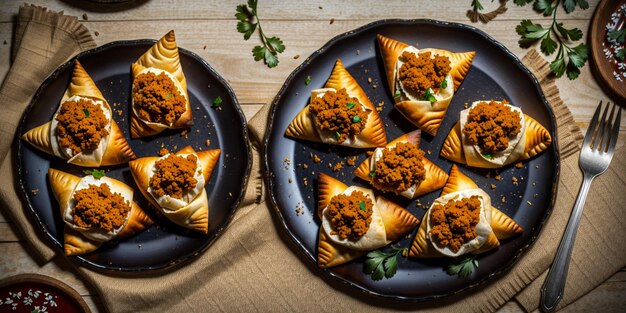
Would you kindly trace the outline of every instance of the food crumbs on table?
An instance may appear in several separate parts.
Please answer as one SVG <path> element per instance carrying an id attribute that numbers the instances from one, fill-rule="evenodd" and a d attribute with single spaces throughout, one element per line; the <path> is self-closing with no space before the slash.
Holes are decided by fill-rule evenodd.
<path id="1" fill-rule="evenodd" d="M 427 150 L 427 154 L 430 155 L 431 155 L 431 151 L 429 150 Z"/>
<path id="2" fill-rule="evenodd" d="M 303 184 L 304 186 L 308 186 L 308 180 L 305 176 L 305 178 L 303 178 Z"/>
<path id="3" fill-rule="evenodd" d="M 7 45 L 7 41 L 5 39 L 3 42 L 4 45 Z"/>
<path id="4" fill-rule="evenodd" d="M 327 166 L 329 167 L 327 168 L 332 168 L 333 167 L 332 163 L 329 162 Z"/>
<path id="5" fill-rule="evenodd" d="M 360 55 L 360 50 L 357 49 L 356 52 L 357 55 Z"/>
<path id="6" fill-rule="evenodd" d="M 188 135 L 187 137 L 189 130 L 189 128 L 184 129 L 180 134 L 180 137 L 188 138 Z"/>
<path id="7" fill-rule="evenodd" d="M 228 196 L 232 198 L 233 195 L 232 192 L 228 192 Z"/>
<path id="8" fill-rule="evenodd" d="M 85 12 L 82 16 L 83 20 L 88 20 L 88 16 Z"/>
<path id="9" fill-rule="evenodd" d="M 123 110 L 116 110 L 116 113 L 119 115 L 117 116 L 122 116 L 123 114 Z"/>
<path id="10" fill-rule="evenodd" d="M 31 189 L 31 194 L 32 192 L 33 196 L 37 196 L 38 192 L 39 194 L 39 189 Z"/>
<path id="11" fill-rule="evenodd" d="M 304 214 L 304 206 L 302 202 L 298 202 L 295 210 L 296 216 L 300 216 Z"/>
<path id="12" fill-rule="evenodd" d="M 94 34 L 95 36 L 99 36 L 99 32 L 97 31 L 95 31 Z"/>
<path id="13" fill-rule="evenodd" d="M 497 173 L 495 177 L 494 175 L 494 178 L 495 180 L 500 181 L 501 180 L 501 176 L 498 174 Z"/>
<path id="14" fill-rule="evenodd" d="M 142 247 L 142 245 L 140 244 L 138 244 L 138 248 L 141 249 Z"/>
<path id="15" fill-rule="evenodd" d="M 492 190 L 496 189 L 496 185 L 492 183 L 490 186 L 490 187 Z"/>
<path id="16" fill-rule="evenodd" d="M 353 157 L 348 157 L 346 160 L 346 164 L 350 166 L 355 166 L 357 157 L 355 156 L 351 156 Z"/>
<path id="17" fill-rule="evenodd" d="M 315 155 L 313 155 L 313 159 L 314 163 L 320 163 L 322 161 L 320 157 L 319 159 L 319 156 Z"/>
<path id="18" fill-rule="evenodd" d="M 301 56 L 298 54 L 297 54 L 293 56 L 293 59 L 297 59 Z"/>
<path id="19" fill-rule="evenodd" d="M 292 178 L 288 178 L 288 183 L 292 183 Z"/>
<path id="20" fill-rule="evenodd" d="M 308 169 L 309 165 L 305 163 L 305 164 L 302 165 L 303 169 Z"/>
<path id="21" fill-rule="evenodd" d="M 343 168 L 343 162 L 339 161 L 341 162 L 336 163 L 333 168 L 333 171 L 336 172 L 337 172 Z"/>
<path id="22" fill-rule="evenodd" d="M 330 21 L 331 26 L 335 21 L 335 18 L 331 18 Z"/>
<path id="23" fill-rule="evenodd" d="M 169 152 L 167 148 L 163 147 L 158 151 L 157 155 L 158 154 L 160 156 L 164 156 L 168 154 Z"/>
<path id="24" fill-rule="evenodd" d="M 287 157 L 285 157 L 283 161 L 283 165 L 285 169 L 288 169 L 291 164 L 291 160 Z"/>
<path id="25" fill-rule="evenodd" d="M 527 201 L 527 203 L 529 206 L 533 206 L 532 205 L 531 201 Z"/>
<path id="26" fill-rule="evenodd" d="M 501 201 L 501 203 L 504 203 L 502 204 L 506 203 L 506 197 L 504 196 L 502 196 Z"/>
<path id="27" fill-rule="evenodd" d="M 519 162 L 515 164 L 515 166 L 518 170 L 519 169 L 523 168 L 523 163 L 521 162 Z"/>
<path id="28" fill-rule="evenodd" d="M 317 7 L 321 10 L 324 8 L 321 6 Z"/>
<path id="29" fill-rule="evenodd" d="M 207 147 L 210 146 L 211 143 L 210 139 L 207 139 L 205 142 L 205 144 Z"/>
<path id="30" fill-rule="evenodd" d="M 512 178 L 512 183 L 516 186 L 518 186 L 519 185 L 518 180 L 514 175 Z"/>
<path id="31" fill-rule="evenodd" d="M 372 82 L 372 78 L 370 77 L 369 76 L 367 80 L 368 84 L 371 84 Z"/>

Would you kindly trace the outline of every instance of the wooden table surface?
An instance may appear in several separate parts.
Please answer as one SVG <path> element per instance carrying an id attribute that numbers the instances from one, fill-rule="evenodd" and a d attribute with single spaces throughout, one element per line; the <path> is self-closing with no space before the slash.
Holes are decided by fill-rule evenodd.
<path id="1" fill-rule="evenodd" d="M 78 17 L 92 33 L 98 46 L 112 41 L 149 38 L 157 39 L 171 29 L 175 29 L 178 45 L 197 53 L 230 82 L 248 120 L 264 105 L 270 102 L 288 76 L 304 59 L 334 36 L 376 20 L 391 18 L 413 19 L 418 18 L 436 19 L 470 24 L 484 31 L 503 44 L 521 59 L 528 50 L 519 47 L 515 26 L 523 19 L 532 19 L 548 26 L 550 17 L 545 17 L 533 11 L 530 6 L 518 7 L 511 1 L 507 4 L 509 10 L 488 24 L 471 23 L 466 16 L 471 0 L 441 1 L 420 0 L 354 1 L 333 1 L 327 0 L 305 1 L 259 1 L 258 8 L 264 32 L 271 36 L 279 36 L 284 42 L 287 50 L 279 56 L 280 64 L 272 70 L 253 60 L 250 50 L 259 43 L 256 33 L 248 42 L 236 30 L 235 7 L 246 0 L 160 0 L 142 1 L 141 5 L 119 12 L 100 13 L 72 6 L 73 1 L 31 0 L 31 3 Z M 12 223 L 0 214 L 0 268 L 0 279 L 22 273 L 38 273 L 55 277 L 69 284 L 83 296 L 95 313 L 104 311 L 95 292 L 78 277 L 65 260 L 60 259 L 42 266 L 38 265 L 29 253 L 26 243 L 16 234 Z M 599 100 L 608 100 L 586 65 L 577 80 L 559 79 L 557 83 L 562 98 L 572 112 L 576 122 L 584 132 Z M 587 311 L 618 312 L 626 306 L 626 270 L 623 269 L 594 290 L 568 307 L 568 311 Z M 0 83 L 10 68 L 10 52 L 16 14 L 22 1 L 0 0 Z M 567 16 L 560 8 L 559 16 L 567 26 L 580 28 L 586 36 L 594 9 L 600 0 L 589 0 L 590 8 L 585 10 L 578 9 Z M 518 312 L 523 310 L 515 301 L 509 301 L 500 312 Z M 618 147 L 626 143 L 626 123 L 622 123 Z M 498 1 L 481 0 L 487 11 L 497 7 Z"/>

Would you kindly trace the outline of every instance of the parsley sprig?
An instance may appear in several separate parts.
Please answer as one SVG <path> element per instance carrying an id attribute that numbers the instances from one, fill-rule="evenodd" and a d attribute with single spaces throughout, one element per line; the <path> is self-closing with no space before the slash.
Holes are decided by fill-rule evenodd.
<path id="1" fill-rule="evenodd" d="M 514 0 L 515 5 L 522 6 L 533 3 L 533 9 L 541 13 L 545 16 L 552 16 L 552 24 L 547 28 L 540 24 L 536 24 L 529 20 L 522 20 L 516 28 L 516 32 L 520 35 L 519 45 L 523 48 L 528 48 L 534 43 L 540 40 L 540 49 L 546 56 L 550 56 L 556 51 L 555 59 L 550 63 L 550 68 L 556 77 L 560 77 L 565 73 L 570 80 L 576 79 L 580 73 L 579 68 L 584 66 L 588 58 L 588 48 L 586 44 L 582 43 L 572 47 L 573 43 L 581 39 L 583 34 L 581 30 L 577 28 L 566 28 L 563 23 L 557 21 L 557 9 L 561 3 L 566 13 L 571 13 L 577 6 L 582 9 L 587 9 L 589 5 L 586 0 Z M 553 34 L 556 41 L 552 38 Z"/>
<path id="2" fill-rule="evenodd" d="M 279 62 L 277 55 L 285 50 L 285 46 L 280 38 L 275 36 L 271 37 L 267 37 L 263 31 L 260 22 L 257 12 L 257 0 L 248 0 L 247 4 L 242 4 L 237 6 L 235 16 L 238 20 L 237 27 L 237 31 L 244 34 L 244 40 L 248 40 L 258 27 L 260 38 L 263 46 L 259 45 L 255 46 L 251 51 L 256 62 L 263 59 L 265 64 L 270 68 L 276 67 Z"/>
<path id="3" fill-rule="evenodd" d="M 88 175 L 92 175 L 94 178 L 99 179 L 105 176 L 105 172 L 104 170 L 92 169 L 85 169 L 87 170 L 83 170 L 83 174 Z"/>
<path id="4" fill-rule="evenodd" d="M 396 274 L 398 266 L 397 262 L 397 258 L 399 255 L 406 256 L 408 249 L 406 248 L 399 248 L 391 247 L 391 251 L 387 253 L 380 250 L 371 251 L 367 254 L 367 258 L 364 264 L 364 272 L 371 275 L 372 280 L 377 281 L 382 280 L 383 278 L 391 278 Z"/>
<path id="5" fill-rule="evenodd" d="M 465 255 L 458 258 L 452 259 L 447 266 L 446 271 L 449 275 L 456 275 L 461 278 L 466 277 L 472 274 L 475 269 L 479 266 L 478 260 L 473 256 Z"/>

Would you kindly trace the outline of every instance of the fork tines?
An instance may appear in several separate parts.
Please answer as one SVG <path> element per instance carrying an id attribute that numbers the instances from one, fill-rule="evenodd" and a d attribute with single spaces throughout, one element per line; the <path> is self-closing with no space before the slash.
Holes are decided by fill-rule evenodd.
<path id="1" fill-rule="evenodd" d="M 619 132 L 621 116 L 621 108 L 614 104 L 608 102 L 604 109 L 601 120 L 599 118 L 602 107 L 602 101 L 600 101 L 589 126 L 583 143 L 583 148 L 587 148 L 601 152 L 608 153 L 614 150 Z M 609 115 L 607 120 L 607 114 Z"/>

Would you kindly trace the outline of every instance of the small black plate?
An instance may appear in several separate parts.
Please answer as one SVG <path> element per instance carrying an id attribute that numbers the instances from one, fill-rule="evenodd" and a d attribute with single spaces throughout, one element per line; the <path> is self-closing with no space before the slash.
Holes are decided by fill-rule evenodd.
<path id="1" fill-rule="evenodd" d="M 398 271 L 392 278 L 374 282 L 363 270 L 364 257 L 344 265 L 319 271 L 322 275 L 331 277 L 373 295 L 408 301 L 424 301 L 442 298 L 477 288 L 510 268 L 535 240 L 552 207 L 555 198 L 559 169 L 555 117 L 535 78 L 508 49 L 481 31 L 466 25 L 428 20 L 381 20 L 336 37 L 311 56 L 291 74 L 274 100 L 266 138 L 265 164 L 268 171 L 267 179 L 271 199 L 284 228 L 300 249 L 306 261 L 316 264 L 319 221 L 315 216 L 317 196 L 317 173 L 324 172 L 350 185 L 370 186 L 352 174 L 355 167 L 345 165 L 346 157 L 357 156 L 357 166 L 367 157 L 365 150 L 331 146 L 290 139 L 284 136 L 284 132 L 290 122 L 309 101 L 310 91 L 322 87 L 327 79 L 337 58 L 341 59 L 348 70 L 357 80 L 375 105 L 384 101 L 381 114 L 389 141 L 416 128 L 394 109 L 376 39 L 379 34 L 422 48 L 441 48 L 456 52 L 476 51 L 476 56 L 465 80 L 455 95 L 436 137 L 422 133 L 421 148 L 428 153 L 426 157 L 448 173 L 453 163 L 439 156 L 440 147 L 465 105 L 480 99 L 507 99 L 547 128 L 553 139 L 552 145 L 541 155 L 525 163 L 520 170 L 511 165 L 498 171 L 490 171 L 461 166 L 461 171 L 471 178 L 492 197 L 492 203 L 520 224 L 524 230 L 523 235 L 503 242 L 497 250 L 478 256 L 480 267 L 470 276 L 462 279 L 445 273 L 446 259 L 421 260 L 400 258 Z M 405 207 L 421 220 L 426 210 L 416 203 L 428 206 L 442 191 L 436 191 L 413 201 L 389 194 L 385 196 Z M 414 230 L 410 236 L 399 241 L 396 246 L 409 247 L 415 234 Z M 344 168 L 337 172 L 329 167 L 344 160 Z M 310 154 L 318 155 L 322 162 L 314 164 Z M 306 86 L 305 81 L 310 74 L 311 82 Z M 500 174 L 501 180 L 494 179 L 496 172 Z"/>
<path id="2" fill-rule="evenodd" d="M 121 180 L 135 189 L 134 199 L 155 221 L 155 225 L 135 236 L 115 243 L 105 245 L 92 253 L 74 257 L 90 268 L 107 271 L 140 271 L 164 269 L 170 267 L 200 254 L 223 232 L 233 215 L 244 194 L 250 171 L 251 153 L 248 141 L 246 121 L 233 91 L 227 82 L 199 56 L 187 50 L 179 48 L 181 63 L 186 76 L 194 123 L 185 136 L 181 136 L 181 130 L 168 130 L 158 135 L 143 139 L 129 139 L 129 110 L 131 82 L 130 65 L 154 44 L 155 40 L 134 40 L 113 42 L 82 53 L 62 65 L 43 82 L 30 105 L 26 110 L 17 133 L 17 163 L 19 180 L 25 200 L 39 227 L 58 249 L 62 251 L 63 235 L 63 225 L 57 202 L 51 192 L 47 177 L 47 168 L 56 168 L 82 177 L 84 169 L 42 152 L 18 139 L 21 134 L 51 119 L 70 80 L 74 60 L 78 59 L 93 79 L 113 109 L 113 116 L 138 157 L 155 156 L 162 146 L 174 152 L 190 144 L 196 151 L 221 148 L 219 162 L 206 187 L 209 200 L 209 228 L 207 236 L 183 229 L 155 212 L 137 189 L 127 164 L 116 166 L 104 167 L 107 176 Z M 222 98 L 221 110 L 211 109 L 211 104 L 218 96 Z"/>

